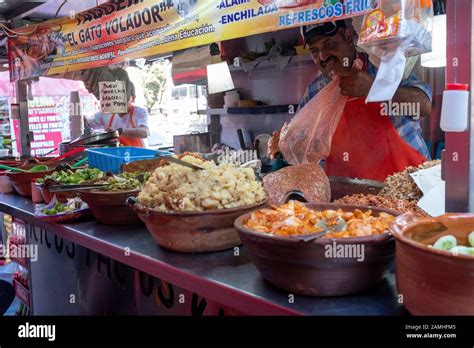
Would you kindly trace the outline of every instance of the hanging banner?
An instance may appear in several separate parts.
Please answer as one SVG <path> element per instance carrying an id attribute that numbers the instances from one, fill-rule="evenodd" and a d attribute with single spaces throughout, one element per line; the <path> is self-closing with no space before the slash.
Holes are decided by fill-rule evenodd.
<path id="1" fill-rule="evenodd" d="M 72 12 L 69 18 L 48 21 L 38 26 L 28 26 L 18 30 L 21 34 L 8 40 L 10 75 L 11 81 L 103 66 L 156 55 L 230 39 L 322 22 L 363 15 L 379 7 L 379 0 L 112 0 L 90 10 L 76 14 Z"/>

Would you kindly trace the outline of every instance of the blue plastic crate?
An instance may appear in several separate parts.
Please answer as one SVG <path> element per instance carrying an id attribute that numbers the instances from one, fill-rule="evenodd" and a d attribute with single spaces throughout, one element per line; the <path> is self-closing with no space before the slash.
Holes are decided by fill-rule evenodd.
<path id="1" fill-rule="evenodd" d="M 170 152 L 152 150 L 148 149 L 133 147 L 116 147 L 112 148 L 107 148 L 87 149 L 89 164 L 92 167 L 97 168 L 103 171 L 109 171 L 116 174 L 121 173 L 121 168 L 124 163 L 128 163 L 140 160 L 153 159 L 158 152 L 162 155 L 170 155 Z"/>

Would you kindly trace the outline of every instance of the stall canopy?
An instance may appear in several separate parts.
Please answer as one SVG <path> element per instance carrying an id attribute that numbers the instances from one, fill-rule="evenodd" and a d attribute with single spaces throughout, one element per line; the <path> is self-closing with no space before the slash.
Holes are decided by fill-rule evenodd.
<path id="1" fill-rule="evenodd" d="M 368 0 L 230 0 L 114 0 L 80 13 L 71 12 L 70 17 L 45 22 L 37 26 L 30 26 L 17 29 L 20 34 L 8 39 L 10 79 L 16 81 L 34 77 L 87 69 L 119 63 L 129 60 L 154 56 L 214 42 L 327 21 L 362 15 L 379 7 L 379 1 Z"/>

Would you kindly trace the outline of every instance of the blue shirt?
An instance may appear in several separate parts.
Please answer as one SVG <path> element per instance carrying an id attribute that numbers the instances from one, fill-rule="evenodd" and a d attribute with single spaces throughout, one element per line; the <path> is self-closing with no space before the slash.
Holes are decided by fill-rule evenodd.
<path id="1" fill-rule="evenodd" d="M 412 117 L 406 116 L 390 116 L 391 121 L 400 136 L 413 148 L 430 161 L 431 157 L 427 145 L 423 138 L 419 119 L 417 120 Z M 304 95 L 300 103 L 300 108 L 305 105 L 322 89 L 331 81 L 331 78 L 321 74 L 308 86 Z M 421 89 L 426 94 L 431 101 L 432 97 L 432 92 L 430 87 L 418 79 L 414 73 L 411 73 L 407 78 L 401 81 L 400 87 L 413 87 Z M 368 74 L 375 78 L 378 69 L 369 60 L 367 55 L 362 56 L 366 60 L 367 72 Z"/>

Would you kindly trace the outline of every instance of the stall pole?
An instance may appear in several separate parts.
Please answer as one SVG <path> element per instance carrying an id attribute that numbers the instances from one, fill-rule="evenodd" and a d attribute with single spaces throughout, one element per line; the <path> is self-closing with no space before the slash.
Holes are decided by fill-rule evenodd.
<path id="1" fill-rule="evenodd" d="M 27 83 L 24 81 L 19 81 L 15 83 L 16 85 L 16 90 L 17 102 L 19 105 L 20 110 L 19 129 L 17 142 L 18 142 L 20 152 L 22 157 L 25 156 L 30 156 L 31 152 L 31 134 L 29 130 L 28 110 L 27 89 Z"/>
<path id="2" fill-rule="evenodd" d="M 473 211 L 474 207 L 473 201 L 474 175 L 474 138 L 472 132 L 469 130 L 462 133 L 446 132 L 446 149 L 443 153 L 442 159 L 443 172 L 446 185 L 446 212 L 464 212 Z M 474 55 L 472 51 L 474 47 L 472 43 L 472 17 L 474 8 L 472 0 L 447 0 L 447 50 L 446 83 L 456 83 L 469 84 L 471 93 L 474 81 L 471 72 L 471 59 Z M 471 105 L 469 112 L 471 116 L 471 129 L 474 129 L 474 118 L 472 114 L 474 109 Z"/>
<path id="3" fill-rule="evenodd" d="M 469 212 L 474 212 L 474 132 L 471 130 L 474 130 L 474 104 L 473 106 L 474 98 L 472 97 L 474 82 L 474 69 L 470 69 L 470 78 L 471 82 L 470 85 L 471 97 L 470 114 L 470 132 L 469 130 L 470 138 L 470 149 L 469 172 Z M 472 33 L 474 32 L 474 21 L 471 19 L 474 18 L 474 4 L 469 0 L 469 5 L 471 6 L 470 15 L 470 26 L 469 35 L 466 35 L 470 41 L 470 47 L 469 51 L 470 55 L 469 66 L 471 67 L 473 66 L 474 52 L 474 46 Z"/>

